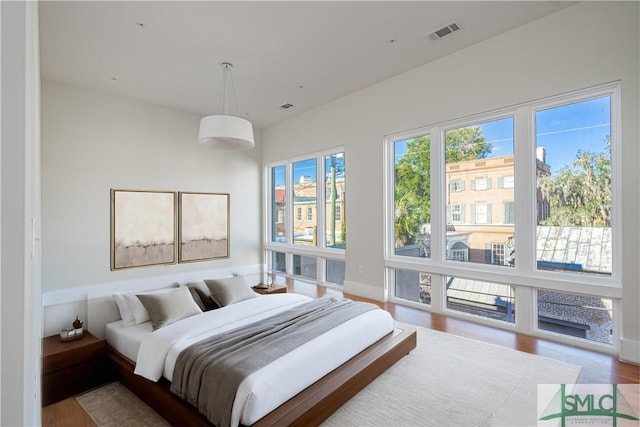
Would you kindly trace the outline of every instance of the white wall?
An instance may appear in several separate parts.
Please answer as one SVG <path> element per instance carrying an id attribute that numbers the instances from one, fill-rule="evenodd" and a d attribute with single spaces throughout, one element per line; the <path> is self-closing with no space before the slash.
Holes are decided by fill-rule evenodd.
<path id="1" fill-rule="evenodd" d="M 78 88 L 51 81 L 42 82 L 42 288 L 44 292 L 79 289 L 94 285 L 160 276 L 239 266 L 261 264 L 263 260 L 261 249 L 261 154 L 258 132 L 256 149 L 240 152 L 227 152 L 200 146 L 197 141 L 199 116 L 123 98 Z M 230 193 L 231 210 L 230 215 L 230 258 L 211 261 L 110 271 L 110 188 Z"/>
<path id="2" fill-rule="evenodd" d="M 637 2 L 584 2 L 473 46 L 263 130 L 264 162 L 268 163 L 343 144 L 347 155 L 349 202 L 346 209 L 349 242 L 346 259 L 346 282 L 355 284 L 354 289 L 360 290 L 359 283 L 383 289 L 384 279 L 383 234 L 383 139 L 386 135 L 621 79 L 622 117 L 622 181 L 623 203 L 622 221 L 623 295 L 622 350 L 632 360 L 640 361 L 638 343 L 640 339 L 638 242 L 640 242 L 639 217 L 638 166 L 640 159 L 638 123 L 639 109 L 639 6 Z"/>
<path id="3" fill-rule="evenodd" d="M 39 250 L 36 237 L 40 221 L 39 206 L 39 85 L 38 30 L 38 5 L 34 2 L 2 2 L 1 7 L 1 95 L 1 192 L 1 256 L 0 261 L 1 271 L 0 304 L 1 322 L 0 345 L 2 349 L 1 369 L 0 406 L 2 410 L 0 426 L 39 425 L 41 421 L 40 400 L 41 343 L 40 338 L 41 322 L 39 268 Z"/>

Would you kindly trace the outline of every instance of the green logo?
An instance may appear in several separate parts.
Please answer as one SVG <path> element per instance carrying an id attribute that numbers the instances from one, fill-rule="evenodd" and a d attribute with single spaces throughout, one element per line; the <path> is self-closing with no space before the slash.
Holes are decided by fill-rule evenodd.
<path id="1" fill-rule="evenodd" d="M 566 427 L 567 419 L 571 418 L 572 425 L 592 425 L 597 422 L 603 423 L 602 417 L 609 418 L 612 426 L 617 427 L 619 419 L 638 420 L 636 413 L 620 391 L 617 384 L 609 385 L 594 384 L 578 385 L 571 393 L 567 392 L 566 384 L 561 384 L 559 389 L 539 419 L 542 421 L 554 419 L 560 419 L 562 427 Z"/>

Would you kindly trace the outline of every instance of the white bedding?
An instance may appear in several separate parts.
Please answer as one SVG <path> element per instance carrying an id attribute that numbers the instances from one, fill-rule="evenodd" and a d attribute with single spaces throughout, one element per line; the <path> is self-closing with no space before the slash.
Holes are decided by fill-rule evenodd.
<path id="1" fill-rule="evenodd" d="M 393 320 L 388 312 L 381 310 L 371 310 L 325 333 L 252 374 L 241 383 L 234 402 L 231 425 L 252 424 L 379 339 L 393 330 Z M 184 319 L 153 332 L 149 322 L 126 329 L 116 323 L 107 325 L 107 341 L 117 350 L 136 362 L 135 373 L 153 381 L 159 380 L 161 376 L 171 380 L 176 359 L 179 353 L 189 345 L 209 336 L 263 319 L 297 305 L 312 300 L 304 295 L 292 294 L 264 295 Z M 136 357 L 130 356 L 135 348 L 135 340 L 139 343 Z"/>

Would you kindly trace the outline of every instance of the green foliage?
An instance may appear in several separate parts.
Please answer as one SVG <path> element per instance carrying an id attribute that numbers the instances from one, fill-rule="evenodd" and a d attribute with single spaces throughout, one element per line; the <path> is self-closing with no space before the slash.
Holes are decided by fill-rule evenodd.
<path id="1" fill-rule="evenodd" d="M 566 166 L 553 176 L 546 176 L 539 178 L 538 185 L 543 194 L 550 202 L 550 217 L 543 221 L 543 225 L 568 226 L 588 226 L 611 227 L 611 178 L 610 145 L 605 153 L 597 153 L 578 151 L 572 166 Z"/>
<path id="2" fill-rule="evenodd" d="M 416 243 L 416 239 L 421 225 L 431 222 L 431 200 L 430 193 L 431 189 L 430 172 L 430 137 L 426 135 L 412 139 L 406 143 L 407 150 L 404 156 L 395 162 L 395 242 L 397 247 Z M 446 132 L 445 158 L 447 163 L 484 158 L 491 154 L 491 146 L 484 138 L 479 127 L 469 127 Z"/>

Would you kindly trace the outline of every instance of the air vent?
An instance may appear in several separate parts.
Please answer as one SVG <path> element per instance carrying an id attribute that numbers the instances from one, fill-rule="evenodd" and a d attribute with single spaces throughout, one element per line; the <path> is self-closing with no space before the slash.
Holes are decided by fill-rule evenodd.
<path id="1" fill-rule="evenodd" d="M 426 35 L 430 41 L 436 41 L 454 32 L 459 30 L 459 28 L 457 24 L 456 23 L 452 23 L 435 31 Z"/>
<path id="2" fill-rule="evenodd" d="M 287 103 L 282 105 L 278 108 L 285 110 L 290 108 L 293 107 L 293 104 Z"/>

